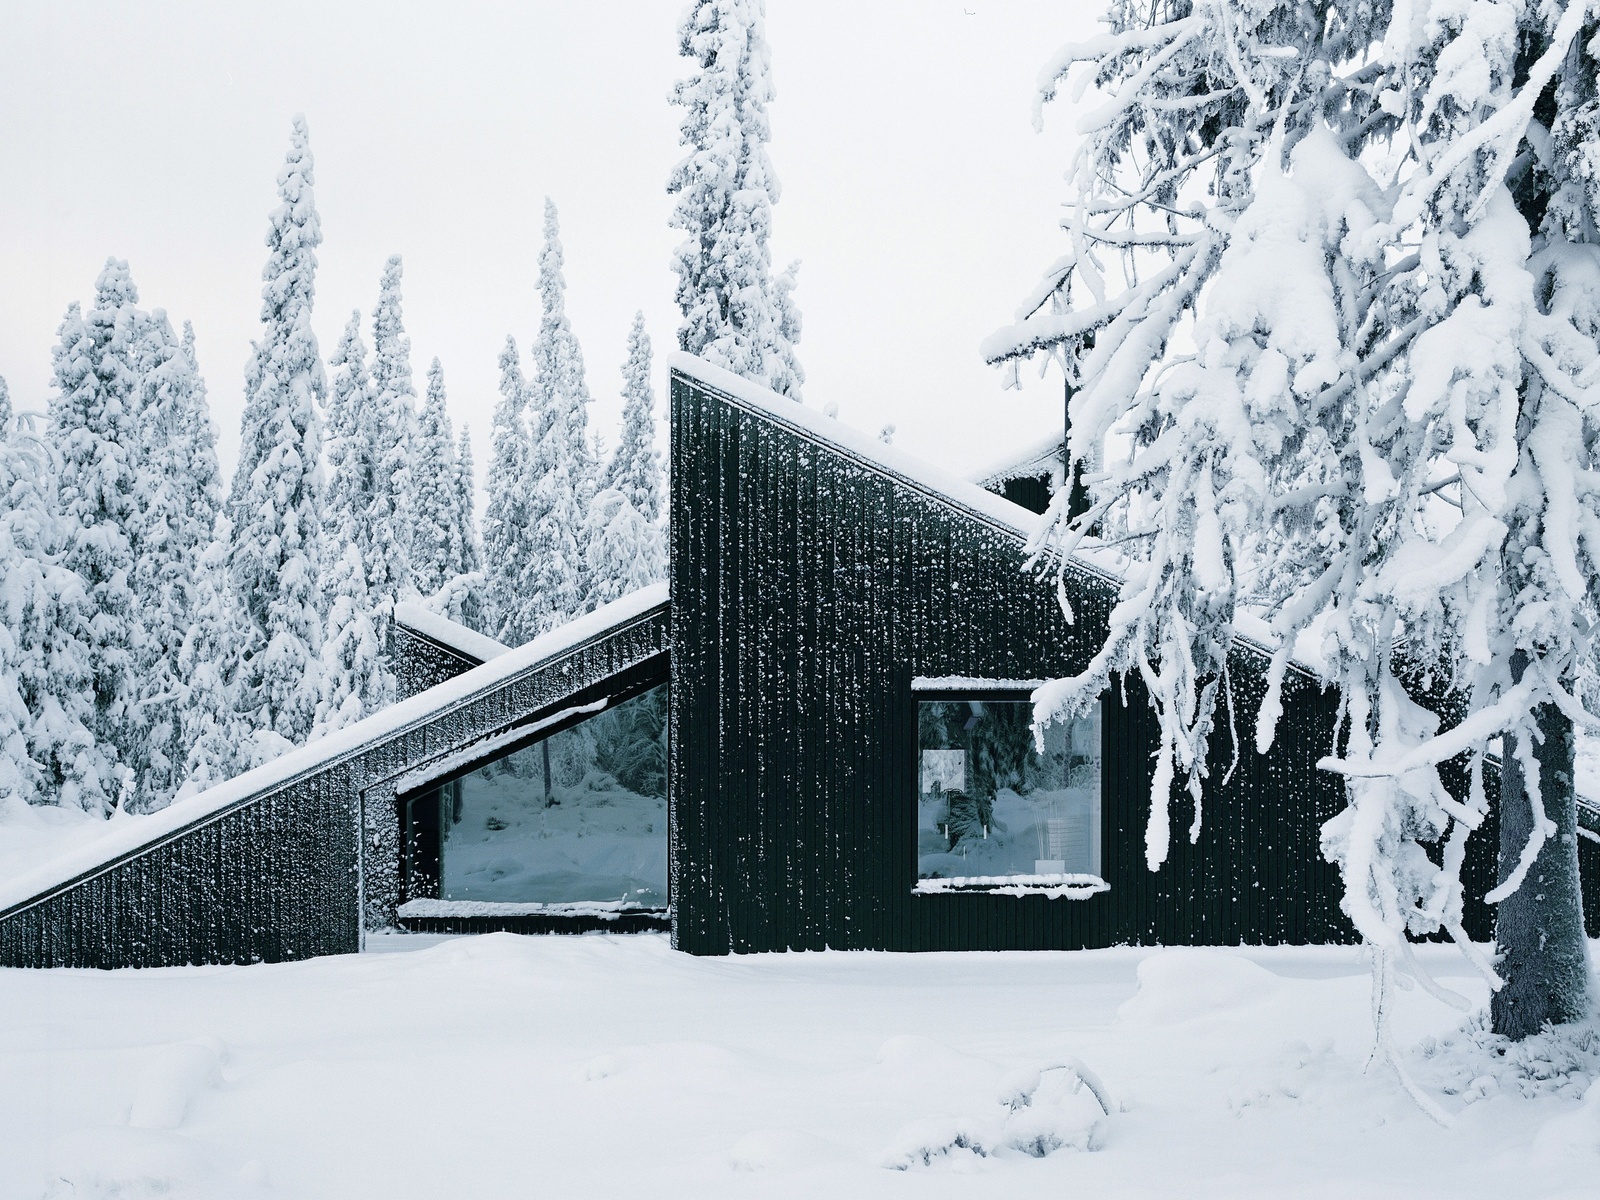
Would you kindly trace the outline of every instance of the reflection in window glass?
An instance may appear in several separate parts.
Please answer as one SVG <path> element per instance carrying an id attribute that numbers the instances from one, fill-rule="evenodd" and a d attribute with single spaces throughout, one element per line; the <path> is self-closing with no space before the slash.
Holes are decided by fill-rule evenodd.
<path id="1" fill-rule="evenodd" d="M 1046 728 L 1042 750 L 1033 736 L 1031 702 L 972 698 L 919 702 L 918 878 L 922 880 L 1017 876 L 1101 875 L 1100 720 L 1098 709 L 1080 720 L 1056 722 Z"/>
<path id="2" fill-rule="evenodd" d="M 660 686 L 567 730 L 501 758 L 439 790 L 440 822 L 439 898 L 447 900 L 536 903 L 615 902 L 662 908 L 667 903 L 666 686 Z"/>

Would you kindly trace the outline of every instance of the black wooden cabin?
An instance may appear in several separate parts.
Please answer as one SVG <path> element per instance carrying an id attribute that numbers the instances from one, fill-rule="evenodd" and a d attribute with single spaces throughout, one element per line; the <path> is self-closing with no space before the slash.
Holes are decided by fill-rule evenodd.
<path id="1" fill-rule="evenodd" d="M 1340 781 L 1315 766 L 1333 743 L 1336 703 L 1308 671 L 1291 671 L 1276 740 L 1268 755 L 1215 736 L 1197 837 L 1187 797 L 1173 804 L 1169 858 L 1157 872 L 1145 866 L 1145 834 L 1156 734 L 1138 679 L 1101 698 L 1099 711 L 1035 743 L 1027 733 L 1035 682 L 1077 672 L 1102 642 L 1116 580 L 1090 562 L 1074 563 L 1066 581 L 1074 619 L 1065 617 L 1052 580 L 1025 571 L 1024 544 L 1047 497 L 997 481 L 986 491 L 688 356 L 674 356 L 671 374 L 670 586 L 638 593 L 523 647 L 504 649 L 433 619 L 396 630 L 406 700 L 336 735 L 162 813 L 148 824 L 0 893 L 0 965 L 118 966 L 287 959 L 358 950 L 365 930 L 570 932 L 670 928 L 675 947 L 694 954 L 816 949 L 943 950 L 1072 949 L 1127 944 L 1319 943 L 1353 940 L 1337 871 L 1319 855 L 1320 826 L 1344 806 Z M 1229 660 L 1236 710 L 1253 714 L 1262 689 L 1266 649 L 1241 640 Z M 1600 881 L 1600 816 L 1586 805 L 1579 851 L 1586 881 Z M 1467 894 L 1491 887 L 1493 827 L 1475 834 Z M 1487 906 L 1470 902 L 1466 927 L 1478 939 L 1492 930 Z M 1600 932 L 1600 882 L 1586 901 L 1591 933 Z"/>

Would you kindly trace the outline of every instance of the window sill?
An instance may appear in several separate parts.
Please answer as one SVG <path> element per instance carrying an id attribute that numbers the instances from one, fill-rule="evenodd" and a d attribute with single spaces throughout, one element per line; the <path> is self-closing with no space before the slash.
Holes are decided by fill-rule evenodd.
<path id="1" fill-rule="evenodd" d="M 980 876 L 925 879 L 917 881 L 913 889 L 913 895 L 985 894 L 990 895 L 1023 896 L 1038 895 L 1051 899 L 1067 899 L 1082 900 L 1110 890 L 1108 883 L 1098 876 L 1087 874 L 1051 874 L 1040 875 Z"/>
<path id="2" fill-rule="evenodd" d="M 606 920 L 616 919 L 625 914 L 664 913 L 666 909 L 622 901 L 556 903 L 519 903 L 425 899 L 413 899 L 397 907 L 397 915 L 401 918 L 459 918 L 537 916 L 560 917 L 594 917 Z"/>

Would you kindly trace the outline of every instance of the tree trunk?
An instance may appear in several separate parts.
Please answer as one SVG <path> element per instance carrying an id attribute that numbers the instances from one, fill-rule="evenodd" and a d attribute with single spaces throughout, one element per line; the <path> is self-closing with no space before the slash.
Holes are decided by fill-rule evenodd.
<path id="1" fill-rule="evenodd" d="M 547 808 L 553 806 L 554 802 L 552 786 L 552 775 L 549 746 L 549 739 L 547 738 L 540 743 L 542 751 L 543 767 L 544 801 Z"/>
<path id="2" fill-rule="evenodd" d="M 1553 705 L 1543 705 L 1535 715 L 1543 742 L 1534 746 L 1544 810 L 1558 831 L 1543 844 L 1520 887 L 1497 906 L 1495 936 L 1504 986 L 1491 1000 L 1493 1031 L 1519 1041 L 1550 1025 L 1584 1019 L 1589 1013 L 1587 946 L 1579 877 L 1573 731 L 1571 721 Z M 1500 835 L 1498 882 L 1504 882 L 1515 869 L 1534 823 L 1521 763 L 1508 736 L 1502 761 L 1499 811 Z M 1526 660 L 1519 652 L 1513 663 L 1513 677 L 1520 677 Z"/>

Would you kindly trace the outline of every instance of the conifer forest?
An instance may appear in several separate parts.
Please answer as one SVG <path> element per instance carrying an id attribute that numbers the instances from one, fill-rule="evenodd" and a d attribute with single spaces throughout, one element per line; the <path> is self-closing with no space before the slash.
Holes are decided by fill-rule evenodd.
<path id="1" fill-rule="evenodd" d="M 1600 1173 L 1600 0 L 620 0 L 614 5 L 277 0 L 266 7 L 15 0 L 0 15 L 0 956 L 0 1199 L 481 1196 L 1595 1196 Z"/>

